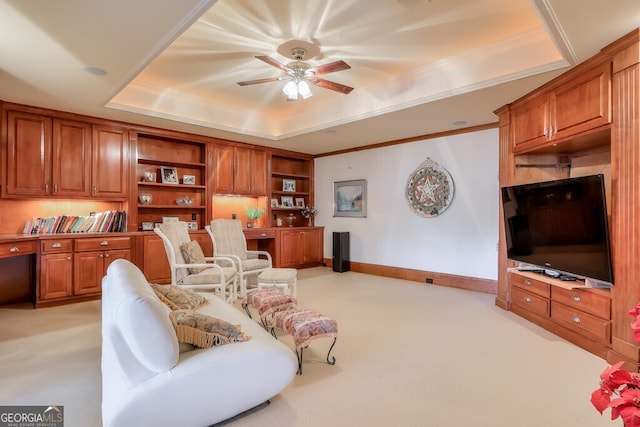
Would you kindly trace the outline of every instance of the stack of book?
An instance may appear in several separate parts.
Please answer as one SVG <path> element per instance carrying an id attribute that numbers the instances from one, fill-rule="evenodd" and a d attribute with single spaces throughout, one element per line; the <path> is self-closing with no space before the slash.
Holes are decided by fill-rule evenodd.
<path id="1" fill-rule="evenodd" d="M 44 234 L 67 233 L 88 233 L 111 232 L 123 232 L 127 231 L 127 211 L 110 210 L 103 212 L 95 212 L 88 216 L 62 215 L 44 218 L 30 218 L 25 224 L 23 231 L 24 234 Z"/>

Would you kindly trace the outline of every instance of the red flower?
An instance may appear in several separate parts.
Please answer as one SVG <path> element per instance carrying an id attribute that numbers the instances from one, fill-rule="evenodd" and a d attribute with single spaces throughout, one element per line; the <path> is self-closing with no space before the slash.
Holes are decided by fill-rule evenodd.
<path id="1" fill-rule="evenodd" d="M 626 427 L 640 427 L 640 389 L 625 387 L 620 393 L 620 397 L 611 401 L 610 406 L 612 409 L 612 420 L 621 417 Z"/>

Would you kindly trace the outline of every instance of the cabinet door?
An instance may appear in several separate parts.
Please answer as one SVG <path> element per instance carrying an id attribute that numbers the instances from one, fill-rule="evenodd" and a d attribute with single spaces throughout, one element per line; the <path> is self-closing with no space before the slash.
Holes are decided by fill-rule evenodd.
<path id="1" fill-rule="evenodd" d="M 215 161 L 214 168 L 215 181 L 214 184 L 214 192 L 221 194 L 232 194 L 234 191 L 234 147 L 226 145 L 216 145 L 214 151 L 215 155 L 214 156 Z"/>
<path id="2" fill-rule="evenodd" d="M 166 284 L 171 282 L 171 273 L 164 246 L 160 237 L 154 234 L 155 235 L 143 236 L 143 261 L 142 269 L 145 276 L 149 282 Z"/>
<path id="3" fill-rule="evenodd" d="M 91 151 L 91 129 L 90 124 L 72 121 L 53 119 L 53 142 L 52 181 L 53 185 L 52 192 L 54 196 L 80 196 L 87 197 L 91 195 L 90 185 Z"/>
<path id="4" fill-rule="evenodd" d="M 51 160 L 51 119 L 47 117 L 29 113 L 9 111 L 8 115 L 6 165 L 6 186 L 2 186 L 3 195 L 15 196 L 45 196 L 50 194 Z"/>
<path id="5" fill-rule="evenodd" d="M 554 139 L 564 138 L 611 123 L 611 62 L 606 62 L 555 90 L 555 112 Z"/>
<path id="6" fill-rule="evenodd" d="M 40 260 L 40 269 L 39 298 L 43 300 L 67 297 L 72 295 L 73 271 L 73 261 L 71 253 L 57 253 L 43 255 Z"/>
<path id="7" fill-rule="evenodd" d="M 323 239 L 322 230 L 310 230 L 304 232 L 304 250 L 303 252 L 304 256 L 303 263 L 308 264 L 319 264 L 322 262 L 323 250 L 322 252 L 323 244 Z"/>
<path id="8" fill-rule="evenodd" d="M 252 169 L 253 165 L 252 158 L 252 150 L 248 148 L 234 147 L 234 193 L 241 194 L 252 194 Z"/>
<path id="9" fill-rule="evenodd" d="M 544 94 L 514 107 L 511 114 L 511 123 L 514 152 L 521 151 L 537 145 L 545 143 L 549 140 L 550 124 L 550 106 L 549 95 Z"/>
<path id="10" fill-rule="evenodd" d="M 91 252 L 82 252 L 74 254 L 73 295 L 81 295 L 101 293 L 101 281 L 103 276 L 104 266 L 104 253 L 101 251 L 95 251 Z"/>
<path id="11" fill-rule="evenodd" d="M 303 263 L 303 253 L 305 245 L 304 244 L 302 231 L 282 231 L 280 238 L 280 267 L 294 267 Z"/>
<path id="12" fill-rule="evenodd" d="M 104 254 L 104 265 L 103 276 L 106 275 L 107 270 L 110 264 L 114 261 L 118 259 L 123 259 L 131 261 L 131 251 L 128 249 L 123 249 L 121 250 L 116 250 L 106 251 Z"/>
<path id="13" fill-rule="evenodd" d="M 93 196 L 107 198 L 122 198 L 126 197 L 127 191 L 129 162 L 128 149 L 128 132 L 124 129 L 115 127 L 101 126 L 93 126 L 92 151 L 92 176 Z"/>
<path id="14" fill-rule="evenodd" d="M 252 175 L 251 190 L 252 194 L 259 196 L 267 194 L 267 155 L 266 151 L 258 150 L 252 150 L 251 164 L 252 166 Z"/>

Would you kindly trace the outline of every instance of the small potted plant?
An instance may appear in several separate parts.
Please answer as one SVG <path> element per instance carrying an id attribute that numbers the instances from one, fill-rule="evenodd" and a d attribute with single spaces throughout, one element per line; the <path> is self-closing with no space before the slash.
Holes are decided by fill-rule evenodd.
<path id="1" fill-rule="evenodd" d="M 252 208 L 246 208 L 245 212 L 247 216 L 251 221 L 247 222 L 247 228 L 252 228 L 253 226 L 253 221 L 254 221 L 261 217 L 264 212 L 263 208 L 250 207 Z"/>

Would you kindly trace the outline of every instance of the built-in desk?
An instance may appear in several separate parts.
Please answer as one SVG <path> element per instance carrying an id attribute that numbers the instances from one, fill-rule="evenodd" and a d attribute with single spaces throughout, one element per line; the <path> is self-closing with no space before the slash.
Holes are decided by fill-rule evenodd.
<path id="1" fill-rule="evenodd" d="M 31 236 L 15 235 L 5 235 L 0 238 L 0 305 L 31 301 L 35 286 L 34 274 L 35 268 L 35 255 L 37 251 L 37 238 Z"/>

